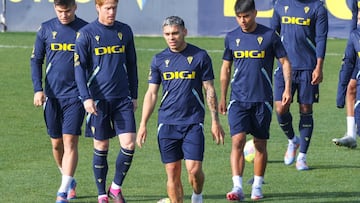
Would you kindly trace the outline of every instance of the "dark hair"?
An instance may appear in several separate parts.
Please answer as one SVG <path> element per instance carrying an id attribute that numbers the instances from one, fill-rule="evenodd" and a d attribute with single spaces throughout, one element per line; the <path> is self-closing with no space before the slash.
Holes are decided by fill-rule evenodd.
<path id="1" fill-rule="evenodd" d="M 185 24 L 183 20 L 184 19 L 179 18 L 181 17 L 175 16 L 170 16 L 166 18 L 163 23 L 162 27 L 170 25 L 171 26 L 176 25 L 174 26 L 179 26 L 183 28 L 185 28 Z"/>
<path id="2" fill-rule="evenodd" d="M 242 13 L 248 12 L 254 10 L 255 10 L 255 4 L 254 0 L 237 0 L 234 7 L 235 12 L 236 16 L 237 14 Z"/>
<path id="3" fill-rule="evenodd" d="M 63 6 L 70 7 L 76 4 L 75 0 L 54 0 L 54 5 L 57 6 Z"/>

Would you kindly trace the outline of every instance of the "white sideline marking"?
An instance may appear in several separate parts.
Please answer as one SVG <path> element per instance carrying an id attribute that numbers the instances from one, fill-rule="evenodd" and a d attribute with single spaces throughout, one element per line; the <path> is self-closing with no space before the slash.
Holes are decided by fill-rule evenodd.
<path id="1" fill-rule="evenodd" d="M 23 48 L 27 49 L 28 48 L 33 48 L 29 46 L 21 46 L 15 45 L 17 46 L 11 45 L 4 45 L 0 44 L 0 48 Z"/>
<path id="2" fill-rule="evenodd" d="M 12 45 L 6 45 L 0 44 L 0 49 L 7 49 L 18 48 L 31 49 L 33 48 L 32 46 L 28 46 Z M 136 48 L 136 51 L 144 51 L 159 52 L 163 50 L 164 49 L 147 48 Z M 212 53 L 223 53 L 223 50 L 206 50 L 207 52 Z M 339 54 L 340 53 L 326 53 L 326 55 L 332 56 L 336 56 L 343 55 L 343 53 Z"/>

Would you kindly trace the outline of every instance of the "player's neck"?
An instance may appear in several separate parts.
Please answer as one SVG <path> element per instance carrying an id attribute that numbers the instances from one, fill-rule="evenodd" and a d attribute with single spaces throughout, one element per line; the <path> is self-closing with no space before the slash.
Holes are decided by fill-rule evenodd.
<path id="1" fill-rule="evenodd" d="M 255 31 L 257 27 L 257 23 L 255 23 L 248 28 L 249 29 L 243 30 L 243 32 L 250 33 Z"/>
<path id="2" fill-rule="evenodd" d="M 170 50 L 173 52 L 182 52 L 185 48 L 186 50 L 187 44 L 185 41 L 182 45 L 181 43 L 181 46 L 178 47 Z"/>

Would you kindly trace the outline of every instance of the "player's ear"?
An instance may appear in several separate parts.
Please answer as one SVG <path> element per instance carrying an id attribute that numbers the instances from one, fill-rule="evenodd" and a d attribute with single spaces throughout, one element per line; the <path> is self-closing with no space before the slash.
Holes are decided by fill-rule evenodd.
<path id="1" fill-rule="evenodd" d="M 99 14 L 100 8 L 101 7 L 97 4 L 95 5 L 97 13 Z"/>
<path id="2" fill-rule="evenodd" d="M 188 32 L 186 28 L 183 29 L 184 36 L 187 36 L 187 32 Z"/>

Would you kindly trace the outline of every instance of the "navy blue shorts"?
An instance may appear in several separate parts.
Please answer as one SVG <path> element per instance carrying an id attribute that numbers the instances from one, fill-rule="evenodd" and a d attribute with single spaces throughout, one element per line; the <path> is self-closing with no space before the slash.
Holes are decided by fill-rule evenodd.
<path id="1" fill-rule="evenodd" d="M 133 102 L 128 98 L 124 99 L 100 100 L 95 101 L 97 110 L 97 115 L 88 114 L 86 120 L 86 130 L 85 137 L 92 137 L 97 140 L 106 140 L 116 136 L 123 133 L 136 133 L 136 126 L 135 122 Z"/>
<path id="2" fill-rule="evenodd" d="M 233 101 L 231 101 L 228 108 L 228 120 L 230 128 L 230 135 L 232 136 L 241 133 L 251 134 L 255 137 L 261 139 L 269 139 L 270 135 L 269 134 L 270 125 L 272 118 L 272 106 L 273 106 L 272 102 L 268 102 L 262 103 L 258 102 L 256 103 Z"/>
<path id="3" fill-rule="evenodd" d="M 162 163 L 170 163 L 175 162 L 182 159 L 189 160 L 203 161 L 205 141 L 203 129 L 203 124 L 199 123 L 200 124 L 182 125 L 177 125 L 159 124 L 158 129 L 158 144 L 161 156 Z"/>
<path id="4" fill-rule="evenodd" d="M 81 127 L 84 119 L 85 111 L 82 103 L 79 98 L 66 98 L 62 99 L 52 98 L 46 98 L 46 101 L 44 105 L 44 115 L 47 131 L 51 138 L 61 138 L 63 134 L 77 135 L 81 135 Z"/>
<path id="5" fill-rule="evenodd" d="M 299 71 L 292 71 L 292 93 L 293 99 L 296 91 L 297 91 L 297 102 L 300 104 L 310 104 L 317 103 L 319 100 L 319 85 L 313 85 L 311 84 L 312 76 L 312 72 L 314 71 L 308 70 L 303 70 Z M 274 100 L 277 101 L 281 101 L 282 99 L 282 95 L 285 88 L 285 85 L 282 70 L 283 69 L 279 68 L 275 71 L 274 76 Z"/>

